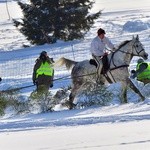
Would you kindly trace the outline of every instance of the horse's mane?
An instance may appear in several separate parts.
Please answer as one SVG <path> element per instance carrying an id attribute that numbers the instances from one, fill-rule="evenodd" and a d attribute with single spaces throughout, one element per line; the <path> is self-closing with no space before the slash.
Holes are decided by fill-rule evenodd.
<path id="1" fill-rule="evenodd" d="M 132 40 L 127 40 L 125 41 L 124 41 L 119 45 L 117 49 L 119 49 L 125 45 Z"/>

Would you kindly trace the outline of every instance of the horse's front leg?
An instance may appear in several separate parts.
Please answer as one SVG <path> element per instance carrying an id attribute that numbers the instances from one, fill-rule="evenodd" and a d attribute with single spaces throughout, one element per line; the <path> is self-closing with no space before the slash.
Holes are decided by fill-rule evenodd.
<path id="1" fill-rule="evenodd" d="M 127 103 L 128 102 L 127 99 L 127 83 L 125 82 L 121 82 L 122 87 L 121 92 L 121 102 L 123 103 Z"/>
<path id="2" fill-rule="evenodd" d="M 128 78 L 127 81 L 128 84 L 131 89 L 140 96 L 142 101 L 146 100 L 145 99 L 145 98 L 141 93 L 137 87 L 135 86 L 131 80 L 131 79 Z"/>

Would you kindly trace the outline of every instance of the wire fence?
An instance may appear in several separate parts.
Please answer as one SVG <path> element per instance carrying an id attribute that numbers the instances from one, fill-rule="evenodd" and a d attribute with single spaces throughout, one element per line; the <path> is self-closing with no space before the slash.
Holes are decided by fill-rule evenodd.
<path id="1" fill-rule="evenodd" d="M 18 82 L 23 79 L 24 80 L 29 79 L 27 80 L 32 80 L 33 66 L 34 68 L 35 60 L 40 56 L 36 55 L 29 57 L 29 55 L 28 54 L 21 56 L 17 57 L 17 53 L 20 53 L 20 51 L 17 51 L 15 55 L 12 55 L 10 59 L 6 59 L 0 60 L 0 75 L 3 79 L 3 82 L 8 83 L 6 82 L 10 82 L 10 80 L 14 80 L 15 81 L 14 86 L 16 82 L 18 85 L 17 81 L 18 79 Z M 81 61 L 86 59 L 90 59 L 91 58 L 89 45 L 88 44 L 86 49 L 85 46 L 81 47 L 81 44 L 75 44 L 77 45 L 73 45 L 75 47 L 73 48 L 72 49 L 72 45 L 67 46 L 66 45 L 66 50 L 65 48 L 61 49 L 61 47 L 52 49 L 49 51 L 47 51 L 49 56 L 52 57 L 53 57 L 54 61 L 58 60 L 59 58 L 64 57 L 73 60 L 77 61 Z M 55 79 L 60 78 L 64 76 L 67 76 L 70 72 L 64 67 L 59 68 L 55 68 Z M 138 57 L 134 57 L 130 65 L 131 69 L 133 69 L 135 68 Z M 3 53 L 3 58 L 9 58 L 7 53 Z M 146 47 L 144 47 L 148 50 L 150 47 L 148 46 Z M 84 42 L 83 45 L 85 45 Z M 150 59 L 146 60 L 149 61 L 149 60 Z"/>
<path id="2" fill-rule="evenodd" d="M 40 56 L 36 54 L 34 55 L 29 56 L 28 50 L 27 49 L 27 53 L 22 53 L 22 52 L 18 50 L 13 53 L 13 51 L 9 53 L 10 52 L 2 53 L 3 54 L 0 60 L 0 76 L 3 78 L 3 83 L 8 84 L 12 81 L 14 86 L 18 85 L 18 83 L 23 82 L 28 83 L 30 82 L 31 84 L 32 78 L 33 69 L 35 62 L 35 60 Z M 44 49 L 49 53 L 47 54 L 55 60 L 53 61 L 57 61 L 59 58 L 64 57 L 73 60 L 77 61 L 81 61 L 84 59 L 82 58 L 89 59 L 90 59 L 91 55 L 90 54 L 90 50 L 89 48 L 90 44 L 86 46 L 81 47 L 81 45 L 80 43 L 78 44 L 52 48 L 48 50 Z M 70 74 L 70 71 L 67 70 L 65 66 L 62 67 L 56 68 L 55 69 L 55 79 L 60 78 L 61 78 Z M 84 42 L 83 45 L 85 45 Z"/>
<path id="3" fill-rule="evenodd" d="M 32 78 L 33 66 L 34 68 L 35 61 L 38 56 L 39 55 L 32 55 L 32 57 L 27 54 L 29 53 L 24 53 L 23 55 L 19 55 L 19 57 L 15 57 L 21 52 L 18 49 L 18 53 L 17 50 L 14 55 L 13 55 L 7 59 L 7 53 L 3 54 L 3 60 L 0 60 L 0 75 L 3 79 L 3 83 L 7 84 L 13 81 L 14 86 L 20 83 L 21 82 L 27 83 L 31 82 Z M 23 40 L 26 43 L 24 36 L 20 33 L 18 31 L 15 27 L 10 26 L 10 28 L 7 27 L 9 27 L 9 23 L 13 23 L 10 21 L 14 18 L 18 18 L 22 15 L 19 7 L 16 1 L 10 0 L 0 0 L 1 5 L 0 6 L 1 10 L 5 8 L 6 11 L 1 11 L 0 12 L 0 25 L 4 27 L 0 30 L 1 37 L 0 50 L 7 51 L 7 47 L 11 47 L 12 45 L 12 49 L 17 49 L 23 45 Z M 65 45 L 51 48 L 50 50 L 47 48 L 48 55 L 56 60 L 62 57 L 65 57 L 76 61 L 80 61 L 84 59 L 90 59 L 91 56 L 90 51 L 90 47 L 91 39 L 87 39 L 90 37 L 86 37 L 86 40 L 81 41 L 78 43 Z M 55 78 L 60 78 L 69 74 L 65 67 L 61 67 L 63 68 L 56 68 L 55 71 Z M 120 34 L 119 36 L 114 38 L 119 40 L 116 42 L 124 41 L 125 35 Z M 135 68 L 137 58 L 133 58 L 131 68 Z M 96 27 L 91 30 L 95 30 L 95 32 L 89 32 L 89 34 L 95 34 L 92 36 L 95 36 L 96 31 L 99 27 L 99 23 L 98 26 L 94 26 Z M 104 22 L 105 26 L 105 28 L 109 27 L 110 29 L 110 21 L 106 21 L 108 22 Z M 150 46 L 145 46 L 146 51 L 148 52 L 150 48 Z M 149 41 L 145 41 L 144 40 L 143 45 L 148 45 Z M 112 32 L 114 32 L 114 24 L 112 24 Z M 147 37 L 150 33 L 144 33 Z M 6 42 L 10 39 L 13 42 Z M 118 25 L 115 29 L 118 31 Z M 127 18 L 126 17 L 121 19 L 123 20 Z M 6 26 L 6 20 L 8 24 Z M 12 38 L 12 34 L 13 36 L 13 41 Z M 113 33 L 110 35 L 114 35 Z M 8 2 L 11 1 L 11 3 Z M 128 38 L 127 35 L 126 38 Z M 16 44 L 17 41 L 17 46 Z"/>

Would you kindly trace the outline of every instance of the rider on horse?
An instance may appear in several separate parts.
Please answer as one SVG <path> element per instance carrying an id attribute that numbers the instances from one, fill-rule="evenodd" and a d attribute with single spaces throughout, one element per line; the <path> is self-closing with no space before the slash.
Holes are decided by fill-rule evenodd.
<path id="1" fill-rule="evenodd" d="M 109 39 L 110 38 L 108 38 L 104 35 L 106 34 L 105 31 L 105 29 L 104 31 L 101 27 L 97 32 L 97 36 L 92 40 L 91 45 L 91 50 L 92 56 L 96 62 L 98 66 L 97 68 L 98 74 L 101 74 L 101 72 L 103 68 L 106 69 L 104 68 L 108 69 L 109 65 L 108 67 L 107 57 L 107 53 L 108 54 L 106 50 L 108 47 L 110 50 L 111 51 L 115 51 L 115 47 L 114 46 Z M 102 64 L 100 61 L 102 58 Z M 105 73 L 104 69 L 102 73 Z"/>

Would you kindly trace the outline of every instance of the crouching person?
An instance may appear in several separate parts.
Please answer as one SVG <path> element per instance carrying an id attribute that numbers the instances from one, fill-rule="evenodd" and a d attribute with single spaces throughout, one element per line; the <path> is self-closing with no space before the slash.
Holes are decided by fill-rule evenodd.
<path id="1" fill-rule="evenodd" d="M 135 78 L 139 81 L 143 82 L 145 84 L 150 83 L 150 63 L 146 62 L 144 62 L 144 60 L 140 58 L 141 59 L 138 59 L 137 63 L 136 70 L 132 70 L 131 73 L 131 78 Z"/>
<path id="2" fill-rule="evenodd" d="M 49 88 L 54 86 L 53 85 L 54 71 L 52 63 L 54 63 L 53 59 L 48 56 L 46 51 L 42 51 L 40 54 L 39 58 L 37 59 L 35 64 L 34 67 L 33 71 L 33 75 L 32 79 L 34 84 L 35 84 L 37 88 L 37 92 L 48 92 Z"/>

